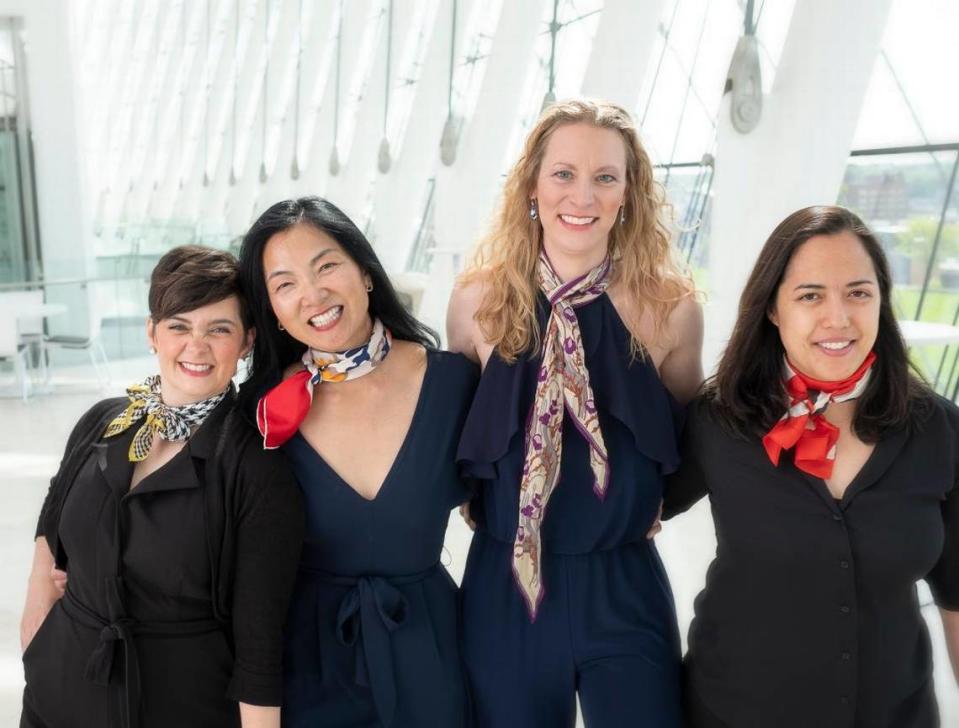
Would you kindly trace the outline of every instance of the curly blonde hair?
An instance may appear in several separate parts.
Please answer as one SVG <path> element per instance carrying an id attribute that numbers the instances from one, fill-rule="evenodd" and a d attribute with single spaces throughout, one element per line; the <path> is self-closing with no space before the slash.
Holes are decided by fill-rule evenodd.
<path id="1" fill-rule="evenodd" d="M 625 223 L 616 223 L 609 232 L 608 247 L 613 263 L 611 285 L 622 284 L 635 298 L 640 310 L 649 310 L 653 319 L 653 340 L 659 340 L 664 334 L 667 318 L 678 301 L 694 293 L 694 285 L 673 258 L 668 223 L 671 211 L 662 186 L 654 178 L 652 165 L 627 111 L 612 103 L 577 98 L 549 106 L 526 139 L 524 150 L 508 174 L 492 230 L 479 244 L 472 262 L 460 277 L 461 285 L 479 281 L 484 287 L 484 295 L 475 317 L 486 340 L 495 346 L 500 357 L 509 363 L 525 352 L 538 351 L 541 338 L 536 318 L 537 262 L 543 239 L 542 223 L 529 217 L 529 205 L 549 138 L 559 126 L 584 122 L 620 133 L 626 150 Z M 631 335 L 632 353 L 644 356 L 644 345 Z"/>

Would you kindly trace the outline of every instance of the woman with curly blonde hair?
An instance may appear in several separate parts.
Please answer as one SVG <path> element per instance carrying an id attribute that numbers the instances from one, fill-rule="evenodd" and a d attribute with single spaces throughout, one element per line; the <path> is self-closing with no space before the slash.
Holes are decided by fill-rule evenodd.
<path id="1" fill-rule="evenodd" d="M 647 539 L 661 501 L 663 475 L 677 469 L 676 404 L 690 399 L 701 382 L 702 317 L 692 284 L 673 261 L 666 219 L 667 205 L 629 114 L 613 104 L 575 99 L 548 107 L 528 137 L 522 155 L 509 173 L 496 223 L 451 297 L 448 318 L 449 346 L 479 362 L 485 369 L 456 455 L 464 472 L 481 483 L 470 512 L 477 524 L 464 579 L 464 650 L 480 726 L 573 726 L 577 691 L 588 728 L 634 725 L 676 727 L 680 722 L 680 645 L 669 584 L 652 540 Z"/>

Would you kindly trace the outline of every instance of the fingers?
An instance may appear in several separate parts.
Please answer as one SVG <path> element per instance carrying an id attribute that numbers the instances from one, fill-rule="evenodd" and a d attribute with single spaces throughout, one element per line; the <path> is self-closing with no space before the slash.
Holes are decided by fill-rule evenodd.
<path id="1" fill-rule="evenodd" d="M 67 576 L 66 572 L 58 569 L 55 566 L 51 571 L 51 578 L 54 584 L 60 593 L 61 597 L 65 591 L 67 580 Z"/>
<path id="2" fill-rule="evenodd" d="M 661 519 L 663 511 L 663 500 L 661 499 L 655 521 L 647 532 L 646 537 L 649 540 L 655 537 L 658 533 L 662 531 L 662 526 Z"/>
<path id="3" fill-rule="evenodd" d="M 465 503 L 459 507 L 459 513 L 466 523 L 469 528 L 473 531 L 477 530 L 476 529 L 476 523 L 471 517 L 469 503 Z"/>

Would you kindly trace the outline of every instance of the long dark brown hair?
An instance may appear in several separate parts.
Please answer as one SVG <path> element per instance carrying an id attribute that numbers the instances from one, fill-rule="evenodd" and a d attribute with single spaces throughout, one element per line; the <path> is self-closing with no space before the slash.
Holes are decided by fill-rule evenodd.
<path id="1" fill-rule="evenodd" d="M 887 260 L 877 239 L 860 218 L 847 209 L 836 206 L 812 206 L 792 213 L 777 226 L 764 245 L 741 296 L 737 321 L 715 375 L 706 383 L 705 391 L 719 420 L 729 430 L 742 437 L 761 435 L 768 431 L 788 408 L 788 399 L 783 383 L 784 350 L 778 330 L 768 318 L 789 263 L 799 248 L 812 237 L 849 232 L 857 236 L 873 263 L 880 293 L 880 310 L 877 338 L 873 349 L 877 357 L 868 386 L 858 401 L 853 422 L 854 431 L 863 441 L 874 442 L 887 432 L 917 423 L 929 410 L 931 391 L 911 371 L 907 350 L 893 312 L 891 298 L 892 283 Z"/>

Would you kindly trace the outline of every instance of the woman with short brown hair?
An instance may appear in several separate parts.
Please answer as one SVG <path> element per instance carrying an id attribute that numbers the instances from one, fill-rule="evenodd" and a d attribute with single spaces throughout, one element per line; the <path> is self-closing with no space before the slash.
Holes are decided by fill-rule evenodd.
<path id="1" fill-rule="evenodd" d="M 279 728 L 282 688 L 282 628 L 302 539 L 303 519 L 299 493 L 282 456 L 261 450 L 255 429 L 234 410 L 233 375 L 255 338 L 247 308 L 239 290 L 237 262 L 229 253 L 185 245 L 162 256 L 151 277 L 147 334 L 160 372 L 127 390 L 127 397 L 107 399 L 94 405 L 75 426 L 41 512 L 21 633 L 26 681 L 20 726 L 58 728 L 78 725 Z M 69 574 L 62 597 L 50 576 L 54 564 Z"/>

